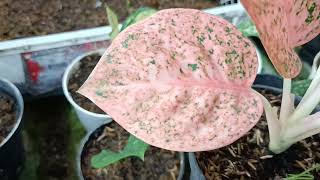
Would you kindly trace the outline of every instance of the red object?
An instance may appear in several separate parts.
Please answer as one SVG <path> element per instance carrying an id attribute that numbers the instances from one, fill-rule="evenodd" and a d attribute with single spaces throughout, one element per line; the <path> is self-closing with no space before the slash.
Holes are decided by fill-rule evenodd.
<path id="1" fill-rule="evenodd" d="M 44 70 L 43 67 L 40 66 L 38 62 L 31 60 L 26 60 L 26 63 L 28 71 L 30 75 L 31 79 L 33 83 L 37 83 L 38 79 L 40 73 Z"/>

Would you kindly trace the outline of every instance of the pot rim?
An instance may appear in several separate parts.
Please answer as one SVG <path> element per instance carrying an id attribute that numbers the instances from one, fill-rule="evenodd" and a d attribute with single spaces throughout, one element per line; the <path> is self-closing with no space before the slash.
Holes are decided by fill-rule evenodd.
<path id="1" fill-rule="evenodd" d="M 91 112 L 83 108 L 74 101 L 68 90 L 68 84 L 70 75 L 74 72 L 71 72 L 74 70 L 80 61 L 81 60 L 85 57 L 94 54 L 98 54 L 103 55 L 103 54 L 105 50 L 103 49 L 97 49 L 99 50 L 90 51 L 82 54 L 75 58 L 71 64 L 69 64 L 65 71 L 63 75 L 62 82 L 62 86 L 63 92 L 69 103 L 77 110 L 94 117 L 101 118 L 110 118 L 110 116 L 106 114 L 102 114 L 93 112 Z"/>
<path id="2" fill-rule="evenodd" d="M 17 87 L 11 82 L 9 80 L 0 77 L 0 83 L 2 83 L 8 85 L 8 90 L 1 89 L 1 87 L 0 86 L 0 91 L 10 96 L 15 102 L 15 104 L 19 112 L 18 111 L 18 116 L 16 119 L 15 125 L 14 126 L 10 132 L 2 142 L 0 142 L 0 148 L 8 142 L 9 140 L 17 130 L 19 127 L 21 123 L 24 110 L 24 102 L 21 94 Z"/>
<path id="3" fill-rule="evenodd" d="M 78 147 L 77 155 L 76 160 L 77 161 L 76 164 L 78 178 L 81 180 L 85 180 L 84 179 L 81 167 L 81 158 L 84 147 L 87 142 L 92 134 L 98 129 L 101 127 L 106 125 L 110 123 L 104 123 L 104 124 L 100 126 L 94 130 L 92 130 L 88 133 L 87 134 L 81 141 Z M 185 167 L 185 157 L 184 152 L 178 152 L 179 154 L 180 161 L 179 176 L 178 174 L 177 180 L 182 180 L 184 175 Z"/>

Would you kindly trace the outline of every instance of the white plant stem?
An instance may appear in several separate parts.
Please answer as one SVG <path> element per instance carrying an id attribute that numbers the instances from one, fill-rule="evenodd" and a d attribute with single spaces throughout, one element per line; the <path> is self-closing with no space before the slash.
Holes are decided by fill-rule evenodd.
<path id="1" fill-rule="evenodd" d="M 291 139 L 296 142 L 320 132 L 320 112 L 317 113 L 304 118 L 303 121 L 301 121 L 293 126 L 289 128 L 287 128 L 285 133 L 283 136 L 284 139 Z"/>
<path id="2" fill-rule="evenodd" d="M 320 50 L 316 55 L 313 61 L 313 65 L 312 66 L 311 72 L 308 78 L 310 79 L 314 79 L 315 75 L 316 77 L 316 72 L 320 64 Z"/>
<path id="3" fill-rule="evenodd" d="M 274 152 L 275 150 L 276 152 L 278 148 L 281 143 L 281 124 L 278 118 L 277 114 L 278 108 L 274 107 L 272 107 L 269 101 L 262 95 L 257 92 L 255 93 L 258 95 L 259 95 L 262 101 L 264 108 L 268 125 L 269 135 L 270 142 L 269 145 L 269 149 Z"/>
<path id="4" fill-rule="evenodd" d="M 283 91 L 281 107 L 280 112 L 280 120 L 281 124 L 284 124 L 285 122 L 289 117 L 293 110 L 293 104 L 291 96 L 291 79 L 288 79 L 284 78 L 283 81 Z"/>
<path id="5" fill-rule="evenodd" d="M 289 121 L 293 124 L 297 123 L 302 120 L 310 114 L 320 102 L 320 69 L 318 69 L 317 75 L 313 81 L 311 82 L 310 86 L 307 91 L 305 95 L 299 104 L 296 109 L 291 116 Z"/>
<path id="6" fill-rule="evenodd" d="M 277 113 L 277 109 L 270 104 L 262 95 L 260 95 L 263 103 L 266 114 L 266 118 L 268 123 L 270 143 L 269 144 L 269 149 L 273 152 L 277 154 L 281 153 L 287 149 L 293 144 L 301 140 L 316 134 L 320 132 L 320 112 L 313 115 L 309 115 L 317 105 L 320 101 L 320 82 L 320 71 L 318 68 L 317 75 L 314 80 L 311 84 L 306 95 L 309 97 L 304 97 L 303 102 L 300 103 L 297 109 L 294 109 L 294 95 L 291 94 L 291 79 L 284 79 L 283 89 L 283 93 L 280 114 L 278 119 Z"/>
<path id="7" fill-rule="evenodd" d="M 320 83 L 320 68 L 318 68 L 314 70 L 315 72 L 313 76 L 313 79 L 310 85 L 302 99 L 297 107 L 298 110 L 303 106 L 308 99 L 312 98 L 312 94 L 314 94 L 316 90 Z M 314 61 L 318 61 L 316 60 L 320 59 L 320 51 L 316 56 L 314 60 Z M 315 68 L 314 66 L 313 68 Z"/>

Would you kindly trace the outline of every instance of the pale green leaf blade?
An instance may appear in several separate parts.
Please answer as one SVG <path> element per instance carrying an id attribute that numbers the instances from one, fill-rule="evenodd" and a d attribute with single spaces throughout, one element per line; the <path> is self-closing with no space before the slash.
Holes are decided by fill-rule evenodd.
<path id="1" fill-rule="evenodd" d="M 142 160 L 144 160 L 144 155 L 149 146 L 149 145 L 144 142 L 141 140 L 132 135 L 130 135 L 127 146 L 125 148 L 123 152 L 126 156 L 134 156 L 138 157 Z"/>
<path id="2" fill-rule="evenodd" d="M 238 26 L 237 28 L 246 36 L 249 37 L 255 36 L 253 37 L 259 37 L 259 35 L 255 26 L 252 21 L 248 20 L 241 22 Z"/>
<path id="3" fill-rule="evenodd" d="M 107 6 L 106 5 L 106 9 L 108 21 L 112 29 L 112 32 L 110 34 L 111 39 L 114 39 L 117 35 L 118 33 L 119 35 L 119 31 L 118 24 L 119 26 L 118 19 L 118 18 L 114 11 Z"/>
<path id="4" fill-rule="evenodd" d="M 305 93 L 310 85 L 312 80 L 308 79 L 304 79 L 306 80 L 294 81 L 292 84 L 292 93 L 294 93 L 296 95 L 303 97 Z"/>
<path id="5" fill-rule="evenodd" d="M 156 10 L 151 8 L 145 7 L 141 7 L 129 16 L 128 16 L 124 22 L 122 27 L 121 30 L 121 31 L 133 24 L 146 18 L 152 15 L 156 12 Z"/>
<path id="6" fill-rule="evenodd" d="M 120 160 L 126 157 L 120 152 L 121 153 L 116 153 L 109 150 L 102 150 L 99 154 L 95 155 L 91 158 L 91 166 L 95 168 L 102 168 L 119 161 Z"/>
<path id="7" fill-rule="evenodd" d="M 91 158 L 91 166 L 95 168 L 102 168 L 117 162 L 125 158 L 134 156 L 139 158 L 144 161 L 144 155 L 149 146 L 149 145 L 137 138 L 132 135 L 130 135 L 127 144 L 123 150 L 119 152 L 113 152 L 109 150 L 102 150 L 99 154 L 95 155 Z"/>

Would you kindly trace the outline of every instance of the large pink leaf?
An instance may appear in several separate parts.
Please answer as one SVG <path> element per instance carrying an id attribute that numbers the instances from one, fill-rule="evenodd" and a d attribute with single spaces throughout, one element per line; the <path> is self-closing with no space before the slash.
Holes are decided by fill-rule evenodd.
<path id="1" fill-rule="evenodd" d="M 319 0 L 241 0 L 242 3 L 252 18 L 259 32 L 261 40 L 272 62 L 279 73 L 286 78 L 292 78 L 298 75 L 301 69 L 301 61 L 293 49 L 295 47 L 309 41 L 317 35 L 319 34 L 320 27 L 319 10 Z"/>
<path id="2" fill-rule="evenodd" d="M 197 10 L 187 9 L 170 9 L 160 11 L 146 20 L 129 27 L 118 35 L 107 50 L 95 69 L 79 92 L 88 97 L 128 131 L 149 144 L 166 149 L 181 151 L 198 151 L 215 149 L 229 144 L 238 139 L 255 125 L 262 113 L 262 104 L 259 98 L 250 88 L 256 75 L 258 63 L 254 46 L 232 25 L 224 20 Z"/>

